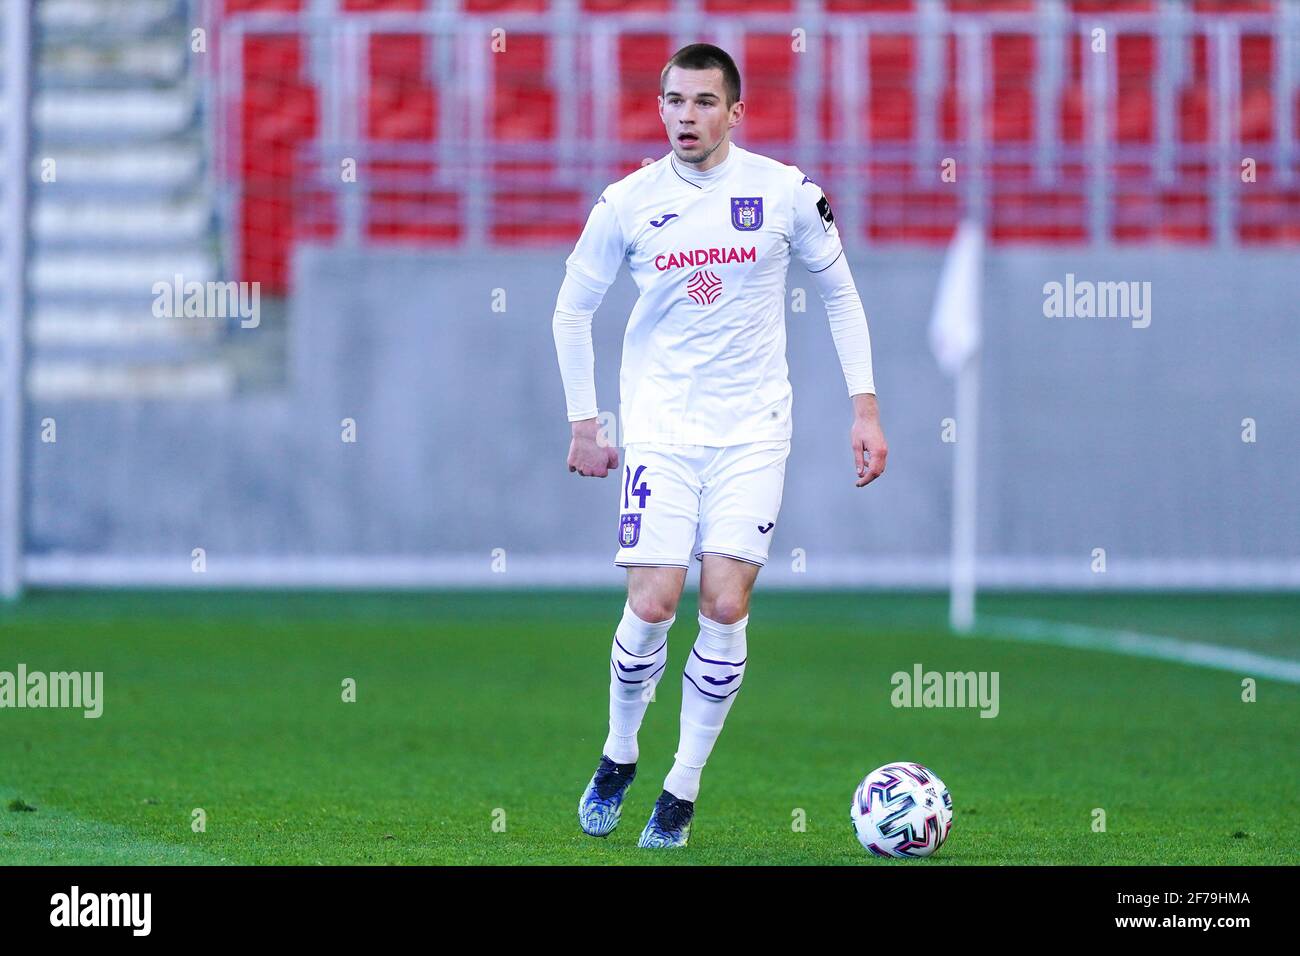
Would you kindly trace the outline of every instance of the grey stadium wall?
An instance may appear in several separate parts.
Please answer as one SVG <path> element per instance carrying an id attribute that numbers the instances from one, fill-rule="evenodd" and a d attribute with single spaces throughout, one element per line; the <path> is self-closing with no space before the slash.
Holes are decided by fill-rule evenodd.
<path id="1" fill-rule="evenodd" d="M 378 585 L 614 585 L 619 480 L 580 479 L 565 468 L 569 432 L 549 324 L 566 250 L 473 256 L 306 246 L 295 258 L 286 385 L 221 401 L 76 401 L 28 403 L 25 510 L 26 577 L 31 584 Z M 1291 252 L 1145 247 L 1130 249 L 993 249 L 986 257 L 979 455 L 978 577 L 982 586 L 1069 587 L 1300 586 L 1300 500 L 1293 459 L 1300 442 L 1300 271 Z M 794 436 L 781 514 L 764 580 L 776 585 L 936 587 L 946 583 L 953 446 L 941 439 L 954 394 L 928 350 L 927 325 L 943 254 L 933 250 L 874 250 L 850 257 L 871 325 L 877 385 L 891 451 L 887 475 L 871 488 L 856 489 L 848 442 L 850 405 L 820 302 L 795 265 L 788 287 L 806 289 L 807 311 L 787 313 L 788 351 L 794 394 Z M 1044 314 L 1044 284 L 1076 280 L 1150 282 L 1152 314 L 1146 329 L 1126 319 L 1052 318 Z M 597 386 L 602 408 L 616 410 L 621 335 L 636 289 L 624 270 L 596 317 Z M 34 437 L 47 415 L 59 422 L 58 444 L 39 448 Z M 190 556 L 198 546 L 206 552 L 206 578 L 197 581 Z M 357 442 L 339 440 L 343 418 L 356 420 Z M 505 312 L 493 311 L 492 289 L 505 289 Z M 1092 555 L 1105 548 L 1107 573 L 1097 574 Z M 1242 441 L 1245 419 L 1255 421 L 1257 441 Z"/>

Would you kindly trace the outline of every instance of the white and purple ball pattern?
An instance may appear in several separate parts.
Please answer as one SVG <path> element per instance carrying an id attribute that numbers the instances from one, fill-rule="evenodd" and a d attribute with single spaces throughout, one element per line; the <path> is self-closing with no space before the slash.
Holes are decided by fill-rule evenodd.
<path id="1" fill-rule="evenodd" d="M 854 793 L 850 816 L 858 839 L 869 852 L 882 857 L 913 858 L 931 856 L 944 843 L 951 827 L 953 815 L 952 799 L 947 788 L 934 772 L 917 763 L 897 762 L 880 767 L 866 776 Z"/>

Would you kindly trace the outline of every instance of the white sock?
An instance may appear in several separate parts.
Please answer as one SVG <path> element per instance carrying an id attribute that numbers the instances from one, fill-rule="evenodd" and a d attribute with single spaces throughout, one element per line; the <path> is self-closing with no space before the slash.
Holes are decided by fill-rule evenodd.
<path id="1" fill-rule="evenodd" d="M 673 766 L 665 781 L 664 789 L 680 799 L 694 802 L 698 797 L 700 776 L 742 683 L 747 652 L 746 629 L 749 615 L 732 624 L 720 624 L 700 614 L 700 633 L 684 668 L 683 681 L 680 741 Z"/>
<path id="2" fill-rule="evenodd" d="M 667 662 L 667 634 L 676 616 L 662 622 L 648 622 L 641 620 L 626 603 L 624 613 L 615 633 L 611 656 L 610 708 L 609 733 L 602 753 L 616 763 L 634 763 L 638 758 L 637 734 L 653 693 L 653 684 L 659 680 Z"/>

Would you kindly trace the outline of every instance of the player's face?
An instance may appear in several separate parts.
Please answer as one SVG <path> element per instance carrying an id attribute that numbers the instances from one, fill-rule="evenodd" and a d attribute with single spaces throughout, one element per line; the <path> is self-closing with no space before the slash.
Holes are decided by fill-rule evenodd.
<path id="1" fill-rule="evenodd" d="M 711 162 L 717 149 L 728 139 L 730 129 L 739 123 L 744 113 L 744 101 L 737 101 L 728 108 L 722 70 L 688 70 L 674 67 L 668 71 L 663 94 L 658 97 L 659 111 L 676 157 L 702 170 L 709 168 L 722 158 Z"/>

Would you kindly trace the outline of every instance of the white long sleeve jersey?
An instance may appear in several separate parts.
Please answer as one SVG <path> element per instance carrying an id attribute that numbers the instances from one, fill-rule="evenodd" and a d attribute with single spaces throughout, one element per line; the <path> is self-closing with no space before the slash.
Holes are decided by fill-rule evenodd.
<path id="1" fill-rule="evenodd" d="M 552 324 L 570 422 L 597 416 L 590 320 L 625 259 L 640 293 L 626 327 L 620 381 L 620 423 L 623 444 L 645 441 L 722 446 L 791 437 L 792 394 L 786 361 L 785 304 L 787 270 L 792 254 L 806 266 L 826 307 L 849 394 L 874 393 L 869 336 L 865 314 L 845 260 L 834 217 L 822 189 L 798 169 L 731 144 L 725 161 L 702 174 L 675 160 L 672 152 L 609 186 L 592 209 L 582 235 L 569 259 Z"/>

